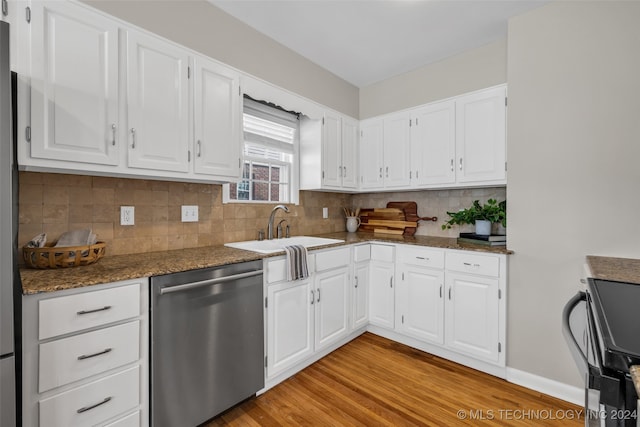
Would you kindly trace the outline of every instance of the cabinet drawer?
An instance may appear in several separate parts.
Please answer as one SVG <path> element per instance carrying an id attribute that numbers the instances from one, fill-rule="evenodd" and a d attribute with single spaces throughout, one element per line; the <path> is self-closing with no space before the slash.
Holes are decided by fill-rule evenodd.
<path id="1" fill-rule="evenodd" d="M 39 314 L 39 336 L 40 340 L 111 323 L 140 315 L 140 283 L 120 287 L 48 299 L 40 301 L 38 306 Z"/>
<path id="2" fill-rule="evenodd" d="M 140 427 L 140 411 L 131 414 L 117 420 L 104 426 L 105 427 Z"/>
<path id="3" fill-rule="evenodd" d="M 372 260 L 388 262 L 394 262 L 394 246 L 371 244 L 371 258 Z"/>
<path id="4" fill-rule="evenodd" d="M 445 258 L 444 251 L 415 246 L 398 246 L 397 261 L 401 263 L 418 266 L 443 269 L 445 264 L 444 260 Z"/>
<path id="5" fill-rule="evenodd" d="M 315 271 L 323 271 L 335 268 L 349 265 L 350 259 L 350 255 L 349 248 L 342 248 L 316 253 L 316 267 Z"/>
<path id="6" fill-rule="evenodd" d="M 132 362 L 139 360 L 139 332 L 140 324 L 137 320 L 126 324 L 111 327 L 39 345 L 39 392 L 43 392 Z"/>
<path id="7" fill-rule="evenodd" d="M 460 252 L 448 252 L 446 256 L 446 269 L 455 271 L 488 276 L 495 277 L 499 277 L 499 271 L 500 261 L 499 257 L 490 255 L 481 255 L 472 253 Z"/>
<path id="8" fill-rule="evenodd" d="M 43 400 L 39 401 L 39 411 L 40 427 L 54 427 L 63 426 L 67 427 L 95 425 L 132 409 L 139 405 L 140 385 L 140 367 L 136 366 L 85 385 Z"/>
<path id="9" fill-rule="evenodd" d="M 371 259 L 371 245 L 367 244 L 366 245 L 362 245 L 356 246 L 353 248 L 354 252 L 354 263 L 356 263 L 369 260 Z"/>
<path id="10" fill-rule="evenodd" d="M 288 280 L 287 279 L 286 268 L 286 257 L 278 257 L 280 258 L 271 259 L 265 262 L 265 273 L 266 283 L 270 284 Z M 308 267 L 310 275 L 314 271 L 315 263 L 315 254 L 308 254 L 307 258 L 308 262 Z"/>

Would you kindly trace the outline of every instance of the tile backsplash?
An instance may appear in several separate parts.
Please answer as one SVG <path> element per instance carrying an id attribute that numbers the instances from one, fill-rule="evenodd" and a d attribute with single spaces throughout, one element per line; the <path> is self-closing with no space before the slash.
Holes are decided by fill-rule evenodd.
<path id="1" fill-rule="evenodd" d="M 456 226 L 448 230 L 441 230 L 442 224 L 449 219 L 447 212 L 453 212 L 471 206 L 472 202 L 477 199 L 482 203 L 491 198 L 501 201 L 506 199 L 506 187 L 491 187 L 485 188 L 417 191 L 390 193 L 373 193 L 353 195 L 352 205 L 369 208 L 376 208 L 385 207 L 388 201 L 413 201 L 417 202 L 419 216 L 438 217 L 438 222 L 424 221 L 419 222 L 416 234 L 421 235 L 452 237 L 458 237 L 460 231 L 467 232 L 474 231 L 474 225 L 466 225 L 462 227 Z"/>
<path id="2" fill-rule="evenodd" d="M 54 242 L 64 231 L 91 227 L 99 240 L 107 243 L 107 255 L 114 255 L 216 245 L 229 242 L 256 239 L 258 230 L 266 228 L 273 204 L 222 204 L 222 185 L 45 173 L 19 172 L 19 228 L 18 243 L 20 248 L 33 237 L 43 232 L 47 233 L 48 241 Z M 417 201 L 420 216 L 438 216 L 438 222 L 420 222 L 416 234 L 456 237 L 462 229 L 441 230 L 442 223 L 448 218 L 447 212 L 469 206 L 476 198 L 483 202 L 489 198 L 506 199 L 506 187 L 493 188 L 417 191 L 390 193 L 346 194 L 309 191 L 300 191 L 300 205 L 288 204 L 291 213 L 277 212 L 276 223 L 285 218 L 290 226 L 292 235 L 319 234 L 346 230 L 342 207 L 360 207 L 364 208 L 385 207 L 388 201 Z M 181 205 L 198 205 L 199 222 L 181 223 Z M 135 226 L 120 226 L 120 206 L 135 206 Z M 322 207 L 329 207 L 329 219 L 322 219 Z"/>
<path id="3" fill-rule="evenodd" d="M 64 231 L 91 227 L 99 240 L 107 243 L 107 255 L 113 255 L 217 245 L 229 242 L 255 239 L 259 229 L 265 229 L 273 204 L 222 204 L 222 185 L 202 184 L 90 176 L 25 172 L 19 172 L 19 228 L 18 243 L 20 248 L 35 235 L 45 232 L 50 242 L 55 241 Z M 349 206 L 351 195 L 301 191 L 299 205 L 288 204 L 291 213 L 278 212 L 276 220 L 287 219 L 292 235 L 325 233 L 345 230 L 342 206 Z M 198 205 L 199 222 L 181 223 L 181 205 Z M 131 226 L 120 226 L 120 206 L 135 206 L 135 224 Z M 329 219 L 322 219 L 322 207 L 329 207 Z"/>

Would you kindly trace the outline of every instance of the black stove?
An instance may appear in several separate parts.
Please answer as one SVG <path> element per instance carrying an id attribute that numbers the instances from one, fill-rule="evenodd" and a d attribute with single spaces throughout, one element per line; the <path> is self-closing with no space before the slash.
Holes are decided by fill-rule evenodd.
<path id="1" fill-rule="evenodd" d="M 587 292 L 580 292 L 566 304 L 563 314 L 563 332 L 578 366 L 585 379 L 586 390 L 598 390 L 600 407 L 595 410 L 595 416 L 607 426 L 636 427 L 638 418 L 637 407 L 638 396 L 630 375 L 630 368 L 634 365 L 640 365 L 640 284 L 636 284 L 595 279 L 589 279 Z M 570 319 L 579 309 L 582 314 L 589 342 L 585 345 L 579 345 L 580 331 L 573 330 Z M 588 398 L 585 398 L 585 407 L 590 417 L 593 411 L 589 411 Z"/>
<path id="2" fill-rule="evenodd" d="M 603 342 L 601 350 L 603 357 L 603 367 L 628 372 L 631 365 L 640 365 L 640 285 L 635 284 L 594 279 L 589 279 L 589 291 L 592 297 L 592 305 L 595 309 L 598 330 Z"/>

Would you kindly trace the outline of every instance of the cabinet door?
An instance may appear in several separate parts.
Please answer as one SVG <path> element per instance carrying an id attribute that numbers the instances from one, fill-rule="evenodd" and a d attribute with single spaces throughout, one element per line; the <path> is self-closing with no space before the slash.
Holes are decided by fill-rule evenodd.
<path id="1" fill-rule="evenodd" d="M 446 101 L 430 105 L 413 112 L 413 124 L 411 128 L 411 141 L 412 183 L 418 186 L 434 184 L 455 183 L 455 101 Z"/>
<path id="2" fill-rule="evenodd" d="M 202 57 L 196 57 L 194 61 L 194 101 L 195 155 L 195 173 L 234 179 L 240 178 L 240 161 L 241 155 L 239 74 L 217 63 Z"/>
<path id="3" fill-rule="evenodd" d="M 360 157 L 360 188 L 365 189 L 371 189 L 382 188 L 384 183 L 383 176 L 383 123 L 381 119 L 375 119 L 361 122 Z"/>
<path id="4" fill-rule="evenodd" d="M 348 317 L 349 309 L 349 278 L 348 267 L 344 267 L 337 269 L 328 271 L 317 274 L 315 278 L 316 295 L 315 320 L 315 351 L 318 351 L 336 342 L 348 334 L 349 330 L 349 321 Z"/>
<path id="5" fill-rule="evenodd" d="M 370 266 L 369 297 L 370 295 L 369 314 L 369 319 L 371 324 L 393 329 L 394 325 L 394 276 L 393 272 L 394 266 L 392 263 L 379 262 L 373 261 Z"/>
<path id="6" fill-rule="evenodd" d="M 408 187 L 410 184 L 410 118 L 409 114 L 405 112 L 384 118 L 384 134 L 383 138 L 384 144 L 384 186 L 387 188 L 400 187 Z"/>
<path id="7" fill-rule="evenodd" d="M 443 297 L 444 287 L 444 271 L 413 266 L 405 264 L 400 267 L 403 271 L 402 278 L 398 283 L 397 290 L 397 306 L 396 311 L 398 330 L 403 333 L 424 341 L 440 344 L 444 343 L 444 328 L 443 315 L 444 301 Z"/>
<path id="8" fill-rule="evenodd" d="M 358 122 L 353 120 L 343 119 L 342 122 L 342 188 L 357 188 L 358 184 L 357 159 L 358 159 Z"/>
<path id="9" fill-rule="evenodd" d="M 189 170 L 188 87 L 188 56 L 183 49 L 157 38 L 133 31 L 127 31 L 128 64 L 128 132 L 129 154 L 128 163 L 130 167 L 168 171 L 185 172 Z"/>
<path id="10" fill-rule="evenodd" d="M 313 352 L 313 316 L 315 304 L 315 290 L 312 294 L 312 284 L 310 280 L 306 280 L 299 282 L 286 282 L 267 286 L 267 377 L 272 377 L 310 356 Z"/>
<path id="11" fill-rule="evenodd" d="M 118 28 L 114 22 L 81 6 L 68 2 L 34 2 L 31 14 L 32 39 L 31 114 L 31 156 L 37 158 L 97 164 L 114 165 L 118 164 Z"/>
<path id="12" fill-rule="evenodd" d="M 498 293 L 499 285 L 498 279 L 475 276 L 447 271 L 446 285 L 447 289 L 445 308 L 446 317 L 445 324 L 445 345 L 454 350 L 479 358 L 494 362 L 499 360 L 499 297 Z"/>
<path id="13" fill-rule="evenodd" d="M 457 182 L 471 182 L 501 180 L 506 178 L 505 164 L 506 156 L 506 91 L 505 87 L 499 87 L 457 98 L 456 103 L 456 130 Z"/>
<path id="14" fill-rule="evenodd" d="M 353 294 L 352 303 L 352 329 L 356 329 L 367 325 L 369 318 L 368 312 L 369 302 L 369 294 L 368 290 L 369 286 L 369 262 L 363 262 L 355 265 L 354 270 L 354 279 L 352 283 Z"/>
<path id="15" fill-rule="evenodd" d="M 322 183 L 323 187 L 341 188 L 342 167 L 341 162 L 342 140 L 341 129 L 341 121 L 340 117 L 329 114 L 325 114 L 323 119 L 322 134 Z"/>

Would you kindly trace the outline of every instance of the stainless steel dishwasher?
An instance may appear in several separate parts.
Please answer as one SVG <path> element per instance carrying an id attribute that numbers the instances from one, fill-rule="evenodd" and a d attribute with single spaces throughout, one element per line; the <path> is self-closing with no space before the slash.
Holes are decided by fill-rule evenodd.
<path id="1" fill-rule="evenodd" d="M 151 420 L 153 427 L 195 427 L 243 400 L 252 396 L 264 386 L 264 346 L 262 260 L 152 277 L 151 282 Z"/>

